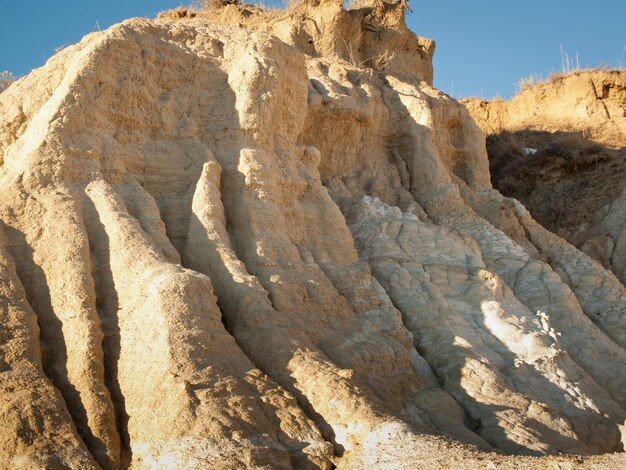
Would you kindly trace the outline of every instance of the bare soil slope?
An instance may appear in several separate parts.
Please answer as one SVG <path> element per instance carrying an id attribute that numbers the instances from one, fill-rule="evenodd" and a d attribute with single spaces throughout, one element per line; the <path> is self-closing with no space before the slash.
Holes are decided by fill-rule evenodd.
<path id="1" fill-rule="evenodd" d="M 301 5 L 282 15 L 235 7 L 193 18 L 179 11 L 154 21 L 131 19 L 69 47 L 0 95 L 0 241 L 0 468 L 430 468 L 447 465 L 457 468 L 544 468 L 548 465 L 623 466 L 621 430 L 626 414 L 626 290 L 610 271 L 535 222 L 523 206 L 492 189 L 483 134 L 463 106 L 431 86 L 433 42 L 417 38 L 405 27 L 402 6 L 383 3 L 347 12 L 338 1 Z"/>

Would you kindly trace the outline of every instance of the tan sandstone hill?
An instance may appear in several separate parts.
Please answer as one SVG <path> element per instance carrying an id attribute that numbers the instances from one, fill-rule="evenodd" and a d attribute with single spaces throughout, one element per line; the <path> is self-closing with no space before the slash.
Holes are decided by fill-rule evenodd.
<path id="1" fill-rule="evenodd" d="M 626 282 L 626 164 L 626 71 L 591 70 L 556 76 L 549 80 L 526 89 L 509 101 L 496 100 L 489 102 L 473 99 L 463 101 L 472 115 L 489 136 L 487 141 L 493 185 L 504 194 L 520 200 L 538 221 L 570 242 L 614 272 L 622 282 Z M 537 149 L 536 155 L 526 155 L 525 148 Z"/>
<path id="2" fill-rule="evenodd" d="M 406 30 L 402 7 L 381 2 L 346 12 L 339 1 L 327 0 L 317 4 L 305 3 L 283 12 L 233 6 L 198 15 L 180 10 L 155 20 L 133 19 L 86 37 L 0 94 L 0 216 L 2 232 L 0 255 L 0 464 L 1 468 L 356 468 L 618 468 L 624 464 L 620 429 L 626 416 L 626 289 L 610 271 L 534 221 L 524 206 L 491 188 L 484 136 L 463 106 L 431 86 L 434 44 Z"/>

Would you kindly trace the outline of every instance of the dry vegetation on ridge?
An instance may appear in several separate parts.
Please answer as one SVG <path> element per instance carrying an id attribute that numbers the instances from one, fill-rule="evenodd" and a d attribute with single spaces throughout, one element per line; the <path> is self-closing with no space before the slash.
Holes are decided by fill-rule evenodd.
<path id="1" fill-rule="evenodd" d="M 0 73 L 0 93 L 6 90 L 16 79 L 11 72 L 5 71 L 1 72 Z"/>

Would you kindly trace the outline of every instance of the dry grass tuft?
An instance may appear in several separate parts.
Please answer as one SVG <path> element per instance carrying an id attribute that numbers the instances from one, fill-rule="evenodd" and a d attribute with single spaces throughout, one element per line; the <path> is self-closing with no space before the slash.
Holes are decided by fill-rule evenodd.
<path id="1" fill-rule="evenodd" d="M 2 71 L 4 72 L 0 72 L 0 93 L 7 89 L 12 83 L 16 81 L 16 78 L 11 72 L 7 71 Z"/>
<path id="2" fill-rule="evenodd" d="M 540 78 L 537 74 L 533 74 L 526 77 L 520 78 L 516 84 L 516 88 L 518 92 L 522 92 L 533 87 L 535 85 L 540 82 Z"/>
<path id="3" fill-rule="evenodd" d="M 624 46 L 622 57 L 615 65 L 604 63 L 594 67 L 581 67 L 581 63 L 578 51 L 575 51 L 575 55 L 570 55 L 561 44 L 560 48 L 561 58 L 561 70 L 553 71 L 545 79 L 537 74 L 533 74 L 519 79 L 515 85 L 518 93 L 522 92 L 537 85 L 545 83 L 554 83 L 565 77 L 578 74 L 589 71 L 601 70 L 610 71 L 621 71 L 625 70 L 624 58 L 626 55 L 626 46 Z"/>

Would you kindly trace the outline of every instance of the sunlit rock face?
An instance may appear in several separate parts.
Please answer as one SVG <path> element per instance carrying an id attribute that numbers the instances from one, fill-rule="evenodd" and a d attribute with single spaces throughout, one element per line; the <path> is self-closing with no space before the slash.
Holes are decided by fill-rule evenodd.
<path id="1" fill-rule="evenodd" d="M 581 460 L 547 456 L 565 453 L 588 455 L 619 451 L 626 404 L 626 290 L 608 270 L 534 222 L 523 206 L 491 189 L 484 136 L 464 107 L 431 86 L 433 42 L 415 37 L 404 25 L 401 6 L 381 5 L 349 11 L 329 1 L 279 13 L 234 6 L 188 19 L 129 20 L 71 46 L 0 95 L 0 215 L 2 234 L 0 253 L 0 466 L 7 468 L 426 468 L 444 465 L 468 469 L 495 464 L 537 466 Z"/>

